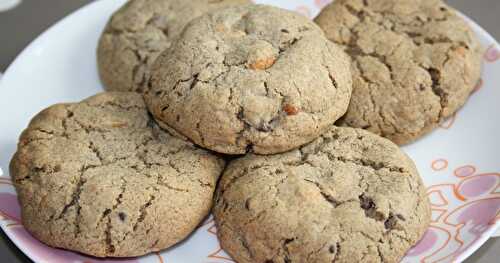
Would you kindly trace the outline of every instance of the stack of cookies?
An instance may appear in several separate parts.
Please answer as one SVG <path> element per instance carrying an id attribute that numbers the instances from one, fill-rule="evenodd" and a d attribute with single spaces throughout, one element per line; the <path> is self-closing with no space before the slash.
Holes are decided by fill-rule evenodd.
<path id="1" fill-rule="evenodd" d="M 398 262 L 422 236 L 430 221 L 430 209 L 423 183 L 413 162 L 398 146 L 414 141 L 430 131 L 464 104 L 480 76 L 480 47 L 473 33 L 455 11 L 439 0 L 337 0 L 323 10 L 314 23 L 301 15 L 271 6 L 250 4 L 245 0 L 131 0 L 113 15 L 101 37 L 97 53 L 100 76 L 107 91 L 77 103 L 53 105 L 36 115 L 22 135 L 10 168 L 20 200 L 24 226 L 38 239 L 51 246 L 68 249 L 99 257 L 131 257 L 165 249 L 185 239 L 212 210 L 222 247 L 238 262 L 286 263 L 297 262 Z"/>

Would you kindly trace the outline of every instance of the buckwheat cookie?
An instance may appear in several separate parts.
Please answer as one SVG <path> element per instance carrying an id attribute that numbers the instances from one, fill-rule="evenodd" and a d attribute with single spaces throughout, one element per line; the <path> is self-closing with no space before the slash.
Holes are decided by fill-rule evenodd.
<path id="1" fill-rule="evenodd" d="M 123 257 L 138 256 L 172 246 L 190 234 L 210 211 L 216 182 L 225 165 L 223 160 L 170 135 L 159 128 L 148 115 L 141 95 L 129 92 L 115 92 L 96 95 L 79 103 L 54 105 L 44 110 L 35 117 L 21 136 L 17 151 L 11 162 L 10 169 L 21 206 L 23 224 L 34 237 L 51 246 L 68 249 L 99 257 Z"/>
<path id="2" fill-rule="evenodd" d="M 435 128 L 439 122 L 455 113 L 466 101 L 480 77 L 481 60 L 480 45 L 473 32 L 457 12 L 439 0 L 337 0 L 324 9 L 315 20 L 325 32 L 327 37 L 334 42 L 343 46 L 352 59 L 353 89 L 352 100 L 346 115 L 341 121 L 341 125 L 367 129 L 390 139 L 398 144 L 404 144 L 412 142 Z"/>
<path id="3" fill-rule="evenodd" d="M 214 213 L 219 239 L 223 248 L 239 263 L 262 262 L 314 262 L 318 263 L 343 262 L 397 262 L 423 235 L 430 221 L 430 207 L 424 186 L 412 161 L 390 141 L 360 129 L 334 127 L 310 144 L 281 155 L 265 156 L 249 155 L 231 163 L 225 171 L 217 188 Z"/>
<path id="4" fill-rule="evenodd" d="M 167 126 L 205 148 L 228 154 L 242 154 L 251 150 L 262 155 L 287 151 L 315 139 L 345 113 L 349 102 L 352 84 L 348 58 L 343 51 L 325 38 L 321 30 L 315 24 L 299 14 L 266 5 L 248 5 L 229 8 L 210 13 L 192 21 L 185 29 L 180 38 L 158 58 L 152 69 L 152 78 L 145 93 L 146 103 L 160 125 Z"/>
<path id="5" fill-rule="evenodd" d="M 149 68 L 161 51 L 169 47 L 172 40 L 178 35 L 189 21 L 203 13 L 225 7 L 250 3 L 251 0 L 130 0 L 111 17 L 100 39 L 97 52 L 97 59 L 100 76 L 107 90 L 114 91 L 141 91 L 146 80 L 149 76 Z"/>

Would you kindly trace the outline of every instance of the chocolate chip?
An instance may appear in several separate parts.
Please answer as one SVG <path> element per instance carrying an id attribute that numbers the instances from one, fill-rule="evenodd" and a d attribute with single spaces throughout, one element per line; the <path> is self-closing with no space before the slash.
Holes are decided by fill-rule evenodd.
<path id="1" fill-rule="evenodd" d="M 389 216 L 386 221 L 385 219 L 384 225 L 386 229 L 390 230 L 394 229 L 394 228 L 397 224 L 397 219 L 391 212 Z"/>
<path id="2" fill-rule="evenodd" d="M 151 128 L 155 127 L 156 123 L 152 116 L 148 119 L 147 126 L 147 127 Z"/>
<path id="3" fill-rule="evenodd" d="M 336 252 L 336 246 L 332 245 L 329 247 L 329 252 L 333 254 Z"/>
<path id="4" fill-rule="evenodd" d="M 121 221 L 125 221 L 126 217 L 126 214 L 122 212 L 119 212 L 118 215 Z"/>
<path id="5" fill-rule="evenodd" d="M 360 201 L 361 208 L 365 210 L 371 209 L 375 207 L 375 204 L 371 198 L 367 197 L 364 194 L 359 197 Z"/>
<path id="6" fill-rule="evenodd" d="M 378 221 L 380 221 L 384 220 L 384 215 L 381 213 L 376 211 L 376 205 L 371 197 L 367 197 L 363 194 L 364 195 L 359 196 L 360 201 L 360 205 L 363 210 L 365 210 L 365 215 Z"/>

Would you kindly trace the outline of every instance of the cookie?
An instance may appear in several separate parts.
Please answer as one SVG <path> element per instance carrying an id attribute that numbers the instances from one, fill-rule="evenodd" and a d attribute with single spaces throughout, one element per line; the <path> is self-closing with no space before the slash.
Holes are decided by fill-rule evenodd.
<path id="1" fill-rule="evenodd" d="M 435 128 L 441 121 L 450 116 L 464 105 L 480 77 L 481 60 L 480 45 L 475 35 L 463 19 L 455 11 L 440 0 L 338 0 L 326 7 L 315 20 L 330 40 L 343 46 L 352 59 L 353 91 L 351 103 L 345 117 L 337 124 L 365 129 L 388 138 L 398 144 L 407 144 L 421 137 Z"/>
<path id="2" fill-rule="evenodd" d="M 217 179 L 225 166 L 222 159 L 168 134 L 159 128 L 148 115 L 142 96 L 131 92 L 110 92 L 100 94 L 78 103 L 54 105 L 40 112 L 31 122 L 20 138 L 18 149 L 11 162 L 10 171 L 20 200 L 23 225 L 35 237 L 50 246 L 72 250 L 99 257 L 126 257 L 137 256 L 169 247 L 182 240 L 193 231 L 209 212 Z"/>
<path id="3" fill-rule="evenodd" d="M 141 91 L 146 80 L 149 76 L 149 68 L 160 53 L 170 46 L 172 40 L 179 35 L 186 24 L 192 19 L 209 11 L 234 5 L 249 4 L 250 0 L 158 0 L 130 0 L 111 17 L 100 39 L 97 51 L 97 58 L 100 77 L 104 84 L 106 89 L 110 91 Z"/>
<path id="4" fill-rule="evenodd" d="M 152 69 L 152 77 L 145 94 L 147 106 L 161 126 L 167 126 L 205 148 L 227 154 L 241 154 L 251 151 L 261 154 L 269 154 L 283 152 L 297 147 L 315 139 L 345 113 L 350 97 L 352 83 L 347 55 L 324 37 L 322 31 L 311 21 L 296 13 L 265 5 L 248 5 L 229 8 L 210 13 L 192 21 L 185 29 L 180 38 L 167 50 L 159 56 Z"/>
<path id="5" fill-rule="evenodd" d="M 388 140 L 361 129 L 335 127 L 311 143 L 281 155 L 265 156 L 249 155 L 229 164 L 218 185 L 215 201 L 214 216 L 222 248 L 232 256 L 235 261 L 240 263 L 261 262 L 398 262 L 408 249 L 422 237 L 430 221 L 430 207 L 424 186 L 412 161 L 394 144 Z"/>

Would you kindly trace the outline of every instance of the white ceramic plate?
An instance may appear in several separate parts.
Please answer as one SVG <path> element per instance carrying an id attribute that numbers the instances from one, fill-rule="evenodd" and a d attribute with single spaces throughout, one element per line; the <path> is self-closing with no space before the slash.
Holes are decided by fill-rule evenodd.
<path id="1" fill-rule="evenodd" d="M 500 47 L 488 33 L 470 21 L 485 48 L 482 82 L 463 109 L 431 134 L 404 149 L 415 161 L 427 187 L 433 210 L 433 221 L 421 242 L 408 253 L 402 262 L 441 262 L 462 261 L 475 251 L 493 234 L 500 223 L 500 163 L 499 157 L 500 141 L 497 136 L 500 129 L 500 102 Z M 8 69 L 0 83 L 0 167 L 4 173 L 0 180 L 0 226 L 18 247 L 36 262 L 84 262 L 105 261 L 70 252 L 47 247 L 31 237 L 20 224 L 19 205 L 8 174 L 8 163 L 15 150 L 18 137 L 33 115 L 53 103 L 78 101 L 102 90 L 96 69 L 95 51 L 98 38 L 110 14 L 125 2 L 124 0 L 102 0 L 90 4 L 64 19 L 44 33 L 25 49 Z M 216 238 L 213 220 L 208 219 L 188 240 L 173 248 L 144 257 L 124 260 L 128 262 L 143 262 L 196 263 L 200 262 L 221 263 L 233 262 L 220 248 Z M 314 16 L 329 0 L 260 0 L 256 2 L 271 4 L 298 11 L 310 17 Z"/>

